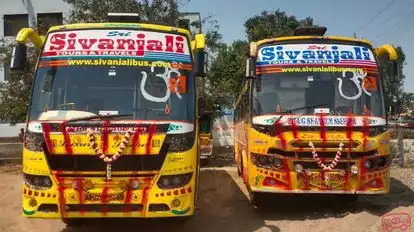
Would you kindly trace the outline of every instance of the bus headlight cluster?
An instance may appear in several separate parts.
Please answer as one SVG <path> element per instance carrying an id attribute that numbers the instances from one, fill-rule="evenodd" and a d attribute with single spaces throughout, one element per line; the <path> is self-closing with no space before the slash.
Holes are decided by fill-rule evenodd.
<path id="1" fill-rule="evenodd" d="M 30 188 L 40 190 L 48 189 L 52 186 L 52 182 L 49 176 L 45 176 L 26 174 L 24 172 L 23 176 L 25 184 Z"/>
<path id="2" fill-rule="evenodd" d="M 280 159 L 276 157 L 269 155 L 262 155 L 254 153 L 251 153 L 251 160 L 253 164 L 259 167 L 265 168 L 268 169 L 279 169 L 283 167 L 283 161 Z"/>
<path id="3" fill-rule="evenodd" d="M 389 165 L 390 164 L 390 160 L 388 156 L 379 156 L 371 158 L 370 158 L 363 161 L 362 166 L 366 169 L 370 169 L 370 170 L 374 169 L 378 169 L 383 168 Z"/>
<path id="4" fill-rule="evenodd" d="M 181 152 L 186 151 L 192 148 L 194 144 L 194 132 L 187 132 L 189 133 L 177 134 L 167 134 L 164 143 L 168 144 L 168 152 Z"/>
<path id="5" fill-rule="evenodd" d="M 190 173 L 175 175 L 162 175 L 159 179 L 157 183 L 158 187 L 161 189 L 171 189 L 183 187 L 189 183 L 192 177 L 193 173 L 192 172 Z"/>
<path id="6" fill-rule="evenodd" d="M 44 141 L 43 135 L 42 133 L 38 133 L 27 131 L 25 132 L 24 141 L 24 147 L 29 150 L 34 151 L 43 151 Z"/>

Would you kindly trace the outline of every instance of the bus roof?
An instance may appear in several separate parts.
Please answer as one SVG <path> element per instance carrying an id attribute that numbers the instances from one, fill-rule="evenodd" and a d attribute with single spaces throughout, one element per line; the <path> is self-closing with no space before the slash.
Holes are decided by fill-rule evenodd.
<path id="1" fill-rule="evenodd" d="M 107 22 L 103 23 L 84 23 L 72 24 L 53 26 L 49 28 L 48 33 L 56 31 L 70 29 L 74 30 L 83 29 L 99 29 L 103 28 L 112 29 L 147 29 L 154 30 L 179 32 L 188 36 L 191 37 L 191 33 L 187 30 L 186 29 L 169 26 L 153 24 L 139 23 L 125 23 L 119 22 L 121 23 L 111 22 Z"/>
<path id="2" fill-rule="evenodd" d="M 347 42 L 356 42 L 363 43 L 371 47 L 372 47 L 372 45 L 370 41 L 363 39 L 357 39 L 352 37 L 334 36 L 286 36 L 284 37 L 280 37 L 268 39 L 261 40 L 256 42 L 257 48 L 261 45 L 267 44 L 270 43 L 283 41 L 298 40 L 337 40 Z"/>

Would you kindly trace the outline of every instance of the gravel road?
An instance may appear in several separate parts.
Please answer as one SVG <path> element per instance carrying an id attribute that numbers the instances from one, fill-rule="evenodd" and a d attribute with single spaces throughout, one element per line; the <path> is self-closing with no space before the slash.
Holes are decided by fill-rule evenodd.
<path id="1" fill-rule="evenodd" d="M 276 231 L 315 231 L 326 232 L 337 231 L 341 232 L 376 231 L 381 231 L 381 216 L 391 213 L 407 213 L 414 218 L 414 173 L 412 168 L 402 169 L 393 167 L 391 194 L 384 196 L 363 196 L 356 203 L 348 204 L 341 203 L 337 198 L 301 196 L 285 197 L 276 197 L 263 209 L 254 208 L 248 202 L 247 194 L 235 168 L 221 159 L 217 159 L 201 170 L 200 197 L 198 201 L 198 209 L 195 217 L 183 224 L 170 220 L 91 220 L 88 225 L 77 228 L 65 228 L 64 224 L 58 220 L 26 219 L 20 215 L 21 209 L 20 201 L 21 165 L 8 165 L 0 167 L 0 211 L 0 232 L 28 232 L 32 231 L 53 232 L 62 232 L 147 231 L 173 231 L 188 232 L 199 231 L 204 232 L 223 231 L 227 232 Z M 213 167 L 215 162 L 219 163 L 221 167 Z M 414 231 L 414 225 L 411 225 L 410 231 Z M 391 231 L 401 231 L 395 229 Z"/>

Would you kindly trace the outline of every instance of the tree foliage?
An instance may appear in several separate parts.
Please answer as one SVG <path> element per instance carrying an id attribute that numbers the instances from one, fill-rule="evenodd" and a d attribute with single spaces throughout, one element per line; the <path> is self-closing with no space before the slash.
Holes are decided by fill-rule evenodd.
<path id="1" fill-rule="evenodd" d="M 24 71 L 16 73 L 9 73 L 7 82 L 0 82 L 0 108 L 2 109 L 0 112 L 0 119 L 10 122 L 11 126 L 17 123 L 25 121 L 26 117 L 26 114 L 30 99 L 30 93 L 32 88 L 34 71 L 38 53 L 33 47 L 29 47 L 27 59 L 28 63 Z M 7 70 L 10 65 L 10 59 L 13 45 L 2 40 L 0 42 L 0 66 L 3 66 L 3 70 Z"/>
<path id="2" fill-rule="evenodd" d="M 69 23 L 88 22 L 98 22 L 106 20 L 108 12 L 137 13 L 141 16 L 141 20 L 153 23 L 169 25 L 176 25 L 179 18 L 179 13 L 176 1 L 174 0 L 143 0 L 139 1 L 133 0 L 63 0 L 71 5 L 71 11 L 68 19 Z"/>
<path id="3" fill-rule="evenodd" d="M 403 92 L 403 86 L 405 78 L 404 72 L 404 68 L 406 57 L 404 52 L 401 46 L 396 46 L 398 57 L 397 63 L 398 63 L 399 70 L 398 70 L 400 78 L 397 82 L 392 82 L 393 78 L 390 75 L 391 73 L 388 56 L 380 57 L 379 62 L 380 67 L 382 76 L 381 77 L 384 83 L 384 100 L 386 109 L 388 112 L 391 108 L 391 114 L 397 113 L 401 113 L 408 110 L 410 106 L 409 99 L 410 94 Z"/>
<path id="4" fill-rule="evenodd" d="M 294 16 L 288 16 L 285 12 L 278 10 L 274 12 L 263 11 L 260 15 L 253 16 L 244 23 L 246 35 L 248 41 L 256 41 L 264 39 L 291 35 L 295 29 L 299 26 L 313 26 L 313 19 L 309 17 L 299 20 Z"/>

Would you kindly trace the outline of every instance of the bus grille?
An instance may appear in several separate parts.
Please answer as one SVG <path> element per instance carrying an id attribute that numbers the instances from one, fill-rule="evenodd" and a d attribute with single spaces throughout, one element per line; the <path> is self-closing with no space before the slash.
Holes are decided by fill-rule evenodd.
<path id="1" fill-rule="evenodd" d="M 106 164 L 100 159 L 95 155 L 52 155 L 45 151 L 47 161 L 50 169 L 54 171 L 77 171 L 106 172 Z M 158 155 L 150 154 L 152 155 L 131 155 L 125 154 L 120 157 L 116 162 L 113 162 L 111 168 L 113 172 L 120 171 L 153 171 L 160 170 L 166 157 L 168 149 L 168 145 L 164 143 Z"/>
<path id="2" fill-rule="evenodd" d="M 119 212 L 138 211 L 142 211 L 143 207 L 142 204 L 69 204 L 65 205 L 65 210 L 68 212 L 77 212 L 81 211 L 92 212 Z"/>
<path id="3" fill-rule="evenodd" d="M 296 158 L 294 157 L 301 158 L 312 158 L 313 156 L 312 152 L 308 151 L 299 152 L 291 151 L 284 151 L 279 149 L 273 148 L 269 148 L 268 150 L 268 154 L 273 154 L 280 155 L 285 157 Z M 357 159 L 368 156 L 372 156 L 378 153 L 376 152 L 378 151 L 374 150 L 373 151 L 363 152 L 349 152 L 349 158 L 353 159 Z M 337 152 L 330 152 L 318 151 L 317 153 L 320 158 L 331 158 L 331 159 L 335 158 Z M 343 153 L 342 151 L 342 158 L 347 158 L 348 156 L 348 152 L 344 151 Z"/>
<path id="4" fill-rule="evenodd" d="M 293 164 L 293 166 L 297 164 L 298 164 L 302 165 L 304 169 L 310 169 L 312 170 L 317 169 L 321 169 L 316 162 L 295 161 L 294 161 Z M 333 170 L 345 170 L 350 168 L 351 166 L 357 164 L 354 162 L 338 162 L 338 163 Z M 324 162 L 327 167 L 332 161 L 327 161 L 325 162 Z"/>

